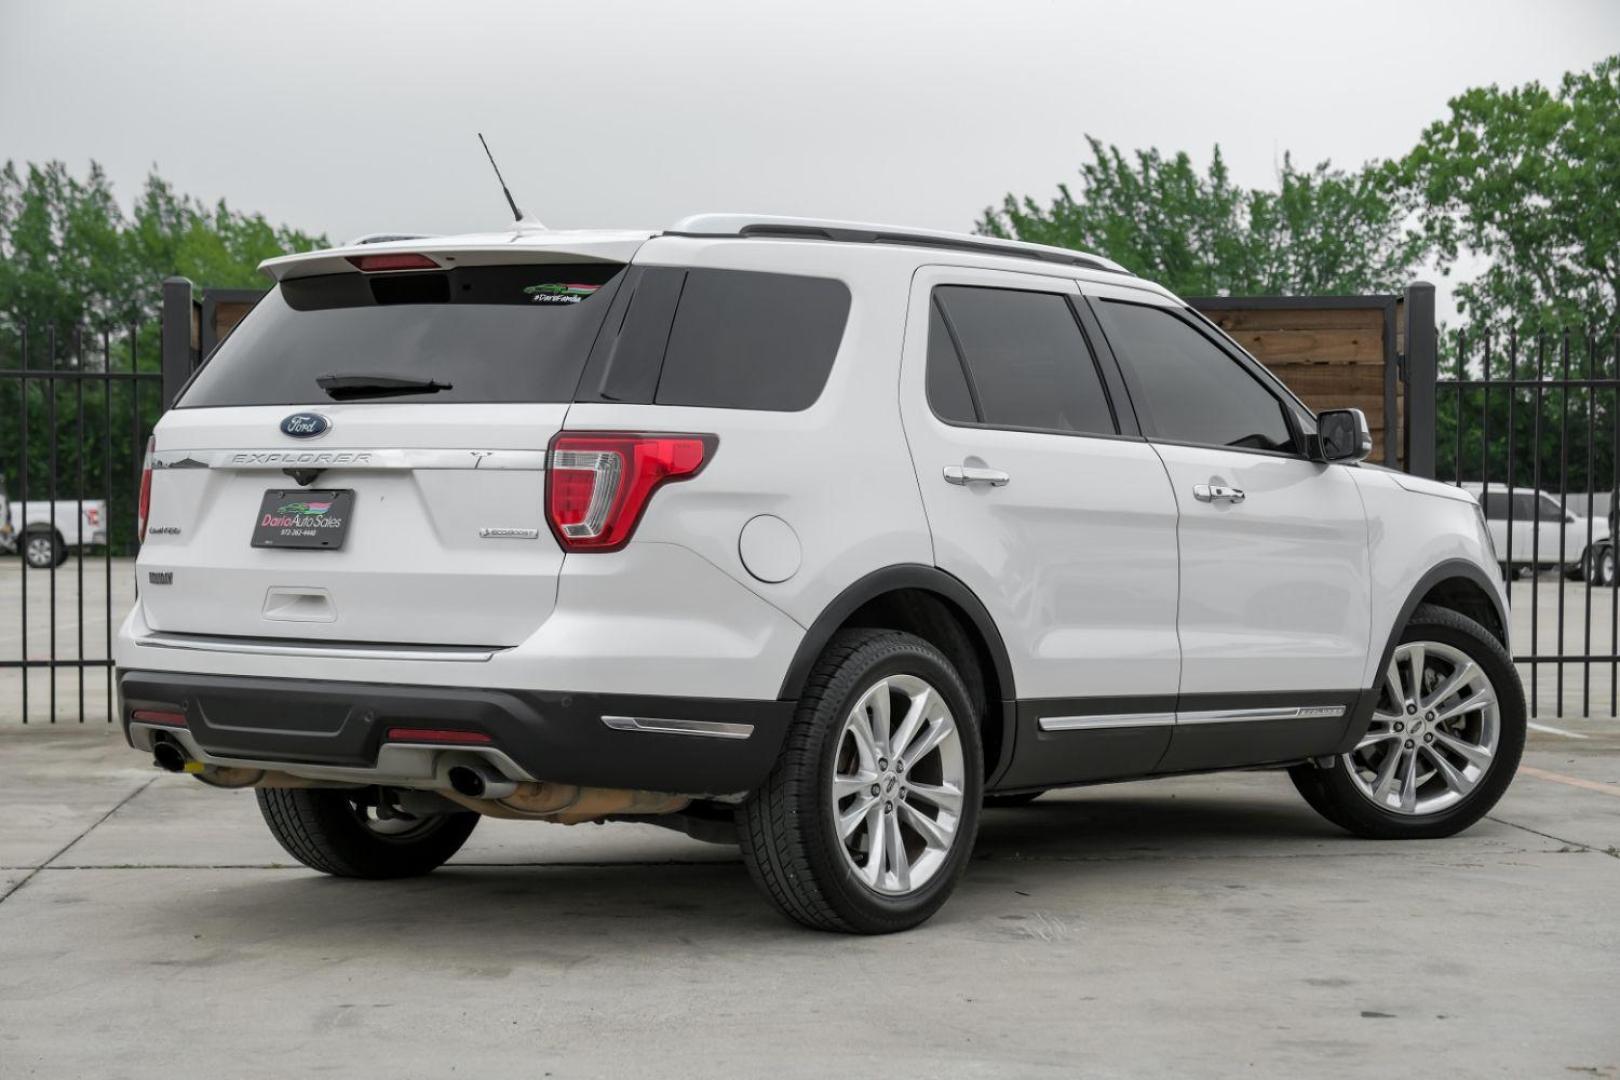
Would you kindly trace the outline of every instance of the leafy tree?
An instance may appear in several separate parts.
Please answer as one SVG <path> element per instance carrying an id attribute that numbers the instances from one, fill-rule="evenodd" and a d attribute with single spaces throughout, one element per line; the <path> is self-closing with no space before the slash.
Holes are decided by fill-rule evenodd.
<path id="1" fill-rule="evenodd" d="M 1246 189 L 1232 182 L 1218 145 L 1206 172 L 1200 172 L 1185 151 L 1168 158 L 1156 149 L 1138 151 L 1129 159 L 1116 147 L 1087 136 L 1092 159 L 1081 165 L 1079 189 L 1060 183 L 1057 197 L 1044 207 L 1032 197 L 1006 196 L 1000 208 L 987 208 L 976 229 L 987 235 L 1093 250 L 1184 295 L 1338 294 L 1398 291 L 1408 283 L 1424 252 L 1424 238 L 1409 224 L 1405 193 L 1387 183 L 1375 165 L 1350 174 L 1326 162 L 1302 171 L 1285 155 L 1276 190 Z"/>
<path id="2" fill-rule="evenodd" d="M 0 318 L 14 325 L 102 328 L 156 316 L 164 278 L 178 273 L 204 286 L 247 286 L 263 283 L 256 269 L 262 259 L 324 245 L 326 238 L 271 224 L 261 215 L 234 211 L 222 200 L 211 208 L 189 196 L 177 194 L 167 180 L 152 172 L 128 216 L 119 205 L 106 174 L 94 161 L 84 179 L 76 178 L 60 160 L 22 167 L 9 160 L 0 171 Z"/>
<path id="3" fill-rule="evenodd" d="M 1591 71 L 1567 73 L 1554 91 L 1536 82 L 1505 90 L 1494 85 L 1469 90 L 1449 102 L 1450 116 L 1427 127 L 1414 150 L 1383 168 L 1388 187 L 1407 193 L 1421 210 L 1424 236 L 1437 252 L 1445 273 L 1464 251 L 1490 260 L 1480 277 L 1456 287 L 1464 318 L 1477 326 L 1514 327 L 1522 334 L 1578 327 L 1612 338 L 1616 331 L 1616 298 L 1620 283 L 1620 57 L 1603 59 Z"/>
<path id="4" fill-rule="evenodd" d="M 326 240 L 234 210 L 222 201 L 209 208 L 152 173 L 129 213 L 122 209 L 103 170 L 93 162 L 83 178 L 56 161 L 21 166 L 9 161 L 0 170 L 0 368 L 104 370 L 157 370 L 161 281 L 180 274 L 204 286 L 249 286 L 264 283 L 255 268 L 263 258 L 324 245 Z M 134 484 L 142 445 L 135 431 L 150 431 L 160 408 L 157 392 L 129 381 L 30 378 L 24 403 L 19 379 L 0 379 L 0 484 L 13 496 L 21 495 L 24 460 L 20 445 L 25 404 L 29 431 L 26 465 L 30 498 L 46 498 L 54 475 L 60 497 L 112 498 L 111 537 L 118 552 L 130 548 L 134 530 Z M 82 395 L 85 419 L 82 431 L 77 420 Z"/>

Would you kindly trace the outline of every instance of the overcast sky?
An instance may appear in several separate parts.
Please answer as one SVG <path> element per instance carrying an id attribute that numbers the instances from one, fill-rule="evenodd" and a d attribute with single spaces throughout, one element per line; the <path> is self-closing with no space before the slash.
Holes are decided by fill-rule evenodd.
<path id="1" fill-rule="evenodd" d="M 1068 3 L 1045 0 L 778 3 L 761 0 L 526 0 L 508 3 L 324 0 L 98 3 L 85 0 L 0 0 L 0 158 L 103 163 L 126 206 L 152 167 L 184 191 L 340 239 L 375 230 L 459 231 L 501 225 L 505 211 L 473 134 L 485 130 L 521 206 L 552 226 L 662 226 L 691 211 L 736 210 L 841 217 L 964 230 L 1007 190 L 1045 196 L 1077 169 L 1087 132 L 1126 148 L 1188 149 L 1202 162 L 1218 141 L 1238 182 L 1269 184 L 1285 149 L 1305 164 L 1327 157 L 1346 166 L 1404 151 L 1453 94 L 1471 85 L 1556 79 L 1620 49 L 1620 3 L 1610 0 L 1284 3 L 1242 2 Z"/>

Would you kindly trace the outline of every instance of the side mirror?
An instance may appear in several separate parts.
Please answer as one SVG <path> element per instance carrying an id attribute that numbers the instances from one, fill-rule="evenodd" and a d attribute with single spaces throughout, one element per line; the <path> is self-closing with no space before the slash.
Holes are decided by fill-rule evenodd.
<path id="1" fill-rule="evenodd" d="M 1349 408 L 1324 411 L 1317 415 L 1320 459 L 1326 462 L 1358 462 L 1367 458 L 1373 451 L 1373 440 L 1365 415 L 1360 409 Z"/>

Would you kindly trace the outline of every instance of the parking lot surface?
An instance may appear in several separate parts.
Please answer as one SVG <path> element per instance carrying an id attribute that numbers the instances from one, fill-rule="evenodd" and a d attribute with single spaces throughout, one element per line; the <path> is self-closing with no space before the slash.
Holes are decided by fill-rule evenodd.
<path id="1" fill-rule="evenodd" d="M 1025 808 L 986 812 L 975 860 L 956 896 L 933 921 L 907 935 L 862 939 L 807 932 L 780 920 L 755 893 L 735 851 L 645 825 L 564 826 L 486 821 L 455 861 L 428 878 L 394 883 L 339 882 L 291 864 L 262 826 L 251 794 L 213 791 L 187 778 L 156 773 L 108 732 L 8 727 L 0 743 L 0 1076 L 289 1076 L 305 1071 L 368 1076 L 1016 1076 L 1617 1076 L 1620 1063 L 1620 724 L 1570 720 L 1572 738 L 1534 733 L 1521 775 L 1494 814 L 1449 841 L 1389 843 L 1354 840 L 1315 817 L 1279 773 L 1241 773 L 1056 792 Z"/>

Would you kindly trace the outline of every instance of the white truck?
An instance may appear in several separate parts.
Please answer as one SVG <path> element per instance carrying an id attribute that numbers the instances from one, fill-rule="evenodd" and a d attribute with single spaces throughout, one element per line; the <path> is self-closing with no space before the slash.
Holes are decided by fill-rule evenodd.
<path id="1" fill-rule="evenodd" d="M 10 552 L 19 550 L 31 568 L 48 569 L 61 564 L 66 560 L 69 549 L 106 544 L 107 506 L 105 501 L 58 496 L 55 500 L 32 500 L 22 503 L 10 501 L 4 491 L 0 491 L 0 551 Z"/>

